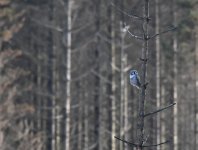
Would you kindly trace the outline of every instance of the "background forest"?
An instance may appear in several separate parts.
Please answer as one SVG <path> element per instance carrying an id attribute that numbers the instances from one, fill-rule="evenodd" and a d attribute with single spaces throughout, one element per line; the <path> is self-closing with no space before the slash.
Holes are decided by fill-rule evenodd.
<path id="1" fill-rule="evenodd" d="M 134 16 L 143 16 L 143 9 L 145 0 L 27 0 L 0 0 L 0 150 L 7 150 L 136 150 L 133 146 L 125 144 L 113 136 L 132 142 L 137 143 L 137 133 L 139 90 L 130 85 L 129 75 L 130 69 L 136 69 L 141 76 L 141 58 L 142 40 L 132 37 L 131 33 L 142 38 L 142 20 Z M 198 0 L 150 0 L 150 18 L 148 29 L 150 37 L 173 26 L 177 26 L 177 30 L 171 31 L 149 40 L 149 49 L 147 67 L 147 79 L 148 83 L 146 91 L 145 112 L 151 112 L 177 102 L 175 106 L 145 118 L 144 131 L 147 145 L 152 145 L 169 140 L 171 142 L 158 146 L 143 148 L 150 150 L 197 150 L 198 144 Z M 125 26 L 129 26 L 128 33 Z"/>

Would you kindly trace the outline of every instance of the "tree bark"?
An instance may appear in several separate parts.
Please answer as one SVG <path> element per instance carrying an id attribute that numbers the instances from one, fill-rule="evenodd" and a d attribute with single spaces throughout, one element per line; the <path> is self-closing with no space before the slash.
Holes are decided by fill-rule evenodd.
<path id="1" fill-rule="evenodd" d="M 141 57 L 142 61 L 141 72 L 141 82 L 142 86 L 141 86 L 139 102 L 139 115 L 138 126 L 139 134 L 138 136 L 140 148 L 139 146 L 137 149 L 143 150 L 144 138 L 144 119 L 145 103 L 146 89 L 145 84 L 146 86 L 147 69 L 148 50 L 148 32 L 149 14 L 149 0 L 144 0 L 143 14 L 144 20 L 143 24 L 144 34 L 144 39 L 143 44 Z"/>
<path id="2" fill-rule="evenodd" d="M 156 37 L 155 41 L 156 49 L 156 95 L 157 109 L 160 109 L 161 103 L 160 86 L 161 88 L 160 83 L 160 68 L 161 70 L 160 61 L 160 37 L 158 37 L 160 36 Z M 159 14 L 159 0 L 155 0 L 155 34 L 158 34 L 159 32 L 159 25 L 160 21 Z M 160 143 L 162 141 L 160 140 L 161 138 L 160 130 L 161 126 L 161 119 L 160 121 L 161 115 L 159 114 L 157 114 L 157 130 L 156 128 L 157 132 L 156 143 Z M 157 150 L 160 150 L 160 146 L 159 147 L 158 145 Z"/>
<path id="3" fill-rule="evenodd" d="M 72 28 L 72 12 L 73 0 L 68 0 L 67 9 L 67 50 L 66 61 L 67 59 L 66 65 L 67 69 L 66 76 L 66 94 L 66 124 L 65 122 L 66 128 L 66 137 L 65 146 L 66 150 L 70 150 L 70 125 L 71 119 L 70 121 L 71 103 L 71 52 L 72 36 L 71 30 Z"/>
<path id="4" fill-rule="evenodd" d="M 116 135 L 116 96 L 115 98 L 116 92 L 116 72 L 115 68 L 116 64 L 116 50 L 115 37 L 116 39 L 115 30 L 115 16 L 114 9 L 110 8 L 109 8 L 109 12 L 111 23 L 110 27 L 111 43 L 111 66 L 112 68 L 111 73 L 112 71 L 111 77 L 112 75 L 111 82 L 111 86 L 112 84 L 111 91 L 111 112 L 112 110 L 111 116 L 112 118 L 111 123 L 111 136 L 112 134 L 111 142 L 112 140 L 111 146 L 112 150 L 116 150 L 116 140 L 114 136 Z M 110 7 L 112 6 L 108 6 Z"/>
<path id="5" fill-rule="evenodd" d="M 100 127 L 100 118 L 101 120 L 100 111 L 100 106 L 101 106 L 99 97 L 100 89 L 99 91 L 100 83 L 100 78 L 97 76 L 95 76 L 94 91 L 94 109 L 95 113 L 94 134 L 95 141 L 97 144 L 95 148 L 95 150 L 98 150 L 102 145 L 101 140 L 102 140 L 99 132 L 101 128 Z M 96 61 L 96 65 L 95 72 L 99 74 L 100 74 L 99 56 L 100 52 L 100 38 L 98 35 L 96 38 L 96 45 L 94 53 L 94 57 Z M 98 33 L 100 32 L 100 6 L 101 0 L 96 0 L 95 5 L 96 9 L 95 16 L 95 32 Z"/>
<path id="6" fill-rule="evenodd" d="M 174 93 L 173 92 L 174 103 L 175 101 L 178 105 L 178 85 L 177 81 L 178 71 L 178 59 L 177 61 L 178 55 L 178 44 L 177 37 L 176 33 L 174 33 L 173 40 L 173 50 L 174 54 L 173 63 L 173 71 L 174 75 L 173 86 L 173 91 Z M 177 104 L 174 108 L 173 113 L 173 121 L 174 127 L 173 125 L 174 137 L 174 150 L 178 150 L 178 106 Z M 176 2 L 177 1 L 173 0 L 173 22 L 176 27 L 177 19 L 177 15 Z"/>
<path id="7" fill-rule="evenodd" d="M 197 109 L 198 103 L 198 27 L 196 27 L 195 32 L 195 44 L 196 42 L 195 49 L 195 106 L 194 104 L 195 110 L 195 146 L 194 144 L 195 150 L 198 145 L 198 107 Z"/>
<path id="8" fill-rule="evenodd" d="M 128 81 L 126 75 L 122 78 L 124 79 L 124 83 L 123 87 L 124 85 L 123 89 L 125 90 L 123 92 L 124 96 L 123 94 L 124 99 L 123 97 L 124 101 L 124 129 L 125 139 L 129 139 L 130 136 L 128 135 L 130 135 L 129 130 L 130 125 L 129 124 L 128 117 L 129 119 L 128 113 L 129 115 L 128 107 L 129 103 L 128 98 L 128 83 L 127 85 Z M 124 60 L 123 65 L 125 69 L 127 66 L 127 56 L 126 54 L 122 57 L 124 57 Z M 124 150 L 128 150 L 131 148 L 127 145 L 125 145 Z"/>
<path id="9" fill-rule="evenodd" d="M 165 119 L 165 115 L 163 112 L 161 115 L 161 140 L 162 142 L 166 140 L 165 138 L 166 132 L 166 128 L 165 124 L 166 125 Z M 165 106 L 165 87 L 164 83 L 165 84 L 163 80 L 161 79 L 162 80 L 161 85 L 161 97 L 160 95 L 161 99 L 161 105 L 164 106 Z M 165 74 L 165 58 L 162 54 L 161 56 L 161 76 L 164 76 Z M 165 150 L 166 148 L 165 144 L 161 145 L 161 150 Z"/>
<path id="10" fill-rule="evenodd" d="M 126 116 L 124 115 L 127 115 L 125 111 L 127 111 L 127 106 L 125 98 L 125 92 L 126 88 L 125 83 L 125 73 L 124 69 L 125 65 L 125 54 L 123 46 L 124 48 L 124 40 L 125 34 L 126 33 L 122 32 L 123 27 L 122 22 L 120 26 L 121 32 L 121 72 L 120 70 L 121 76 L 121 81 L 120 79 L 121 83 L 120 82 L 121 86 L 121 95 L 120 99 L 121 97 L 120 103 L 121 107 L 120 105 L 120 136 L 123 140 L 124 135 L 126 131 L 125 130 L 125 123 L 124 123 Z M 124 149 L 123 148 L 124 143 L 121 142 L 120 145 L 120 150 Z"/>

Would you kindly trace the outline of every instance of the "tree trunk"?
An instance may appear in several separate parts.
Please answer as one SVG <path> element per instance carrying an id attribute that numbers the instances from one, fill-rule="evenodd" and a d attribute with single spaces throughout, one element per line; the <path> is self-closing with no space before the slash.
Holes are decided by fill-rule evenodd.
<path id="1" fill-rule="evenodd" d="M 166 140 L 165 138 L 166 132 L 166 128 L 165 124 L 166 126 L 165 117 L 165 113 L 162 113 L 161 116 L 161 140 L 162 142 Z M 161 105 L 164 106 L 165 106 L 165 87 L 164 83 L 165 84 L 163 80 L 161 82 L 161 97 L 160 95 L 161 99 Z M 165 76 L 165 59 L 164 55 L 161 55 L 161 76 Z M 164 144 L 162 145 L 161 146 L 161 150 L 165 150 L 166 149 L 166 145 Z"/>
<path id="2" fill-rule="evenodd" d="M 100 118 L 101 120 L 100 111 L 100 102 L 99 97 L 100 89 L 99 91 L 100 83 L 100 78 L 97 76 L 95 76 L 94 91 L 94 109 L 95 113 L 94 130 L 94 135 L 95 141 L 97 144 L 95 148 L 95 150 L 98 150 L 100 146 L 102 146 L 100 142 L 102 140 L 99 132 L 100 130 Z M 100 44 L 100 38 L 98 35 L 96 38 L 96 44 L 94 57 L 96 61 L 96 65 L 95 72 L 99 74 L 100 72 L 99 60 Z M 100 31 L 100 5 L 101 1 L 100 0 L 96 0 L 95 5 L 96 9 L 95 22 L 96 33 L 99 33 Z"/>
<path id="3" fill-rule="evenodd" d="M 156 95 L 157 109 L 160 109 L 161 102 L 160 87 L 160 68 L 161 70 L 160 61 L 160 37 L 156 37 L 155 41 L 156 47 Z M 159 0 L 155 0 L 155 34 L 159 33 L 159 24 L 160 20 L 159 15 Z M 160 143 L 162 141 L 160 140 L 161 138 L 160 130 L 161 126 L 161 119 L 160 121 L 161 115 L 159 114 L 157 114 L 157 132 L 156 143 Z M 160 150 L 160 146 L 159 147 L 158 145 L 157 150 Z"/>
<path id="4" fill-rule="evenodd" d="M 196 39 L 195 43 L 196 41 L 195 50 L 195 106 L 194 104 L 195 110 L 195 146 L 194 144 L 195 150 L 198 145 L 198 107 L 197 109 L 198 103 L 198 27 L 196 27 L 195 32 L 195 41 Z"/>
<path id="5" fill-rule="evenodd" d="M 145 18 L 143 23 L 144 33 L 144 40 L 142 49 L 142 53 L 141 58 L 142 58 L 141 75 L 141 84 L 142 84 L 139 97 L 139 113 L 138 128 L 139 132 L 138 136 L 139 142 L 140 147 L 136 149 L 138 149 L 143 150 L 144 138 L 144 117 L 145 105 L 146 87 L 145 88 L 147 73 L 147 61 L 146 61 L 148 58 L 148 39 L 147 41 L 148 36 L 148 32 L 149 14 L 149 0 L 144 0 L 143 14 L 144 18 Z"/>
<path id="6" fill-rule="evenodd" d="M 79 113 L 78 122 L 78 142 L 77 149 L 80 150 L 82 149 L 83 144 L 82 140 L 83 138 L 82 134 L 83 136 L 83 128 L 82 124 L 83 120 L 83 107 L 84 103 L 82 98 L 82 92 L 81 91 L 78 92 L 81 92 L 80 96 L 79 97 L 79 104 L 78 115 Z M 78 86 L 79 89 L 83 88 L 81 85 L 81 81 L 79 84 L 79 88 Z"/>
<path id="7" fill-rule="evenodd" d="M 53 48 L 52 57 L 53 55 L 52 62 L 52 70 L 53 74 L 52 85 L 53 96 L 52 101 L 52 117 L 51 115 L 52 121 L 52 141 L 51 146 L 52 144 L 52 150 L 57 150 L 57 117 L 56 119 L 57 114 L 56 110 L 57 96 L 57 82 L 60 82 L 56 79 L 58 79 L 57 60 L 57 54 L 58 52 L 57 45 L 59 41 L 57 41 L 58 37 L 57 33 L 56 32 L 52 32 L 53 38 Z M 56 11 L 56 2 L 54 1 L 52 2 L 53 6 L 52 13 L 53 13 L 52 20 L 52 22 L 56 23 L 57 22 L 56 18 L 57 20 L 56 14 L 57 16 Z"/>
<path id="8" fill-rule="evenodd" d="M 70 121 L 71 103 L 71 50 L 72 38 L 71 34 L 72 24 L 72 12 L 73 0 L 68 0 L 67 9 L 67 53 L 66 57 L 67 63 L 66 61 L 67 70 L 66 77 L 67 81 L 66 86 L 66 118 L 66 124 L 65 122 L 66 128 L 66 137 L 65 146 L 66 150 L 70 150 L 70 125 L 71 119 Z"/>
<path id="9" fill-rule="evenodd" d="M 112 119 L 111 133 L 112 137 L 111 139 L 112 141 L 112 146 L 111 144 L 112 150 L 116 150 L 116 140 L 114 136 L 116 135 L 116 96 L 115 98 L 116 92 L 116 72 L 115 68 L 116 64 L 116 52 L 115 37 L 116 39 L 115 34 L 115 14 L 112 8 L 109 8 L 110 10 L 111 27 L 110 33 L 111 35 L 111 61 L 112 71 L 111 69 L 112 73 L 112 87 L 111 100 L 112 104 L 111 102 Z M 109 7 L 111 7 L 110 5 Z"/>
<path id="10" fill-rule="evenodd" d="M 120 99 L 121 97 L 120 104 L 120 137 L 123 139 L 125 133 L 124 120 L 125 116 L 126 118 L 125 113 L 125 109 L 127 112 L 127 106 L 125 106 L 125 87 L 126 89 L 125 84 L 125 73 L 124 69 L 125 65 L 124 62 L 125 64 L 125 59 L 124 55 L 125 56 L 124 50 L 123 46 L 124 48 L 124 41 L 125 33 L 122 32 L 123 26 L 121 22 L 120 26 L 121 34 L 121 69 L 120 74 L 121 72 L 121 78 L 120 82 L 121 86 L 121 95 Z M 120 150 L 124 149 L 123 148 L 124 143 L 121 142 L 120 145 Z"/>
<path id="11" fill-rule="evenodd" d="M 130 127 L 128 119 L 129 118 L 128 114 L 129 116 L 128 105 L 129 105 L 128 102 L 129 104 L 128 97 L 128 78 L 126 77 L 129 77 L 125 75 L 123 78 L 124 82 L 123 88 L 124 90 L 123 92 L 124 96 L 123 94 L 124 99 L 123 97 L 124 101 L 124 131 L 125 137 L 124 135 L 125 139 L 127 139 L 128 140 L 130 136 L 128 135 L 130 135 L 129 131 L 129 127 Z M 124 63 L 123 61 L 124 70 L 127 66 L 127 56 L 126 54 L 122 57 L 124 57 Z M 129 145 L 125 145 L 124 150 L 128 150 L 130 149 Z"/>
<path id="12" fill-rule="evenodd" d="M 174 75 L 173 86 L 173 92 L 174 92 L 173 94 L 174 102 L 178 103 L 178 86 L 177 82 L 178 70 L 178 59 L 177 61 L 178 53 L 178 44 L 177 37 L 176 33 L 174 33 L 173 40 L 173 50 L 174 54 L 173 63 L 173 71 Z M 173 113 L 173 121 L 174 127 L 173 125 L 174 135 L 174 150 L 178 150 L 178 106 L 177 104 L 174 108 Z M 177 1 L 173 0 L 173 22 L 176 27 L 177 19 L 177 15 L 176 2 Z"/>
<path id="13" fill-rule="evenodd" d="M 88 122 L 89 124 L 88 119 L 89 113 L 88 100 L 87 102 L 88 97 L 88 93 L 85 91 L 86 92 L 85 95 L 85 101 L 86 99 L 84 106 L 84 117 L 85 115 L 84 122 L 84 149 L 88 149 L 89 145 L 89 127 Z"/>

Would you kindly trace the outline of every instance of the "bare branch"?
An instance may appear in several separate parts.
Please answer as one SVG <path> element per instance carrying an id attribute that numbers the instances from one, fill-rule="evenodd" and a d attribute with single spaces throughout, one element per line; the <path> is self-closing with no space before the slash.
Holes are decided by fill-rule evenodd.
<path id="1" fill-rule="evenodd" d="M 72 82 L 77 81 L 88 76 L 91 72 L 92 74 L 92 70 L 95 68 L 95 64 L 93 67 L 85 72 L 79 76 L 75 78 L 72 79 Z"/>
<path id="2" fill-rule="evenodd" d="M 133 37 L 137 39 L 143 40 L 143 38 L 139 36 L 135 35 L 134 34 L 130 32 L 128 28 L 125 28 L 128 33 Z"/>
<path id="3" fill-rule="evenodd" d="M 177 103 L 172 103 L 174 104 L 171 104 L 165 107 L 160 109 L 153 112 L 148 113 L 143 116 L 146 117 L 150 115 L 152 115 L 156 113 L 160 112 L 171 107 L 175 105 Z"/>
<path id="4" fill-rule="evenodd" d="M 111 81 L 107 79 L 105 79 L 107 78 L 103 76 L 94 70 L 91 70 L 91 73 L 96 76 L 100 78 L 102 80 L 109 84 L 111 84 Z"/>
<path id="5" fill-rule="evenodd" d="M 120 8 L 116 6 L 112 1 L 111 4 L 113 6 L 120 12 L 131 18 L 132 18 L 140 20 L 144 20 L 144 17 L 142 17 L 135 15 L 131 15 L 124 11 Z"/>
<path id="6" fill-rule="evenodd" d="M 162 34 L 166 33 L 170 31 L 172 31 L 178 28 L 176 27 L 172 26 L 174 27 L 168 28 L 168 29 L 158 33 L 148 38 L 148 40 L 152 39 Z"/>
<path id="7" fill-rule="evenodd" d="M 158 144 L 150 145 L 145 145 L 141 147 L 151 147 L 158 146 L 169 143 L 171 141 L 166 141 Z"/>
<path id="8" fill-rule="evenodd" d="M 60 32 L 63 32 L 63 29 L 61 27 L 54 25 L 53 25 L 48 22 L 44 23 L 39 20 L 37 20 L 33 18 L 31 20 L 37 24 L 50 29 Z"/>
<path id="9" fill-rule="evenodd" d="M 139 147 L 139 145 L 131 142 L 129 142 L 125 140 L 121 139 L 118 137 L 114 136 L 115 138 L 127 144 L 135 147 Z"/>

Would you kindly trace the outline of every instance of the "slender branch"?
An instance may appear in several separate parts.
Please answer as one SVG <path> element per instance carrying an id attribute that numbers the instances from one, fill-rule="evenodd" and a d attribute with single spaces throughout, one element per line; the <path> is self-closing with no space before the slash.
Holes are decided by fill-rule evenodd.
<path id="1" fill-rule="evenodd" d="M 127 30 L 129 34 L 133 37 L 137 39 L 143 40 L 143 38 L 139 36 L 133 34 L 128 30 Z"/>
<path id="2" fill-rule="evenodd" d="M 148 38 L 148 40 L 152 39 L 162 34 L 166 33 L 170 31 L 172 31 L 178 28 L 176 27 L 170 27 L 172 28 L 168 28 L 168 29 L 158 33 Z"/>
<path id="3" fill-rule="evenodd" d="M 144 20 L 144 17 L 142 17 L 135 15 L 131 15 L 124 11 L 120 8 L 116 6 L 112 1 L 111 4 L 113 6 L 120 12 L 131 18 L 134 18 L 140 20 Z"/>
<path id="4" fill-rule="evenodd" d="M 139 147 L 139 145 L 131 142 L 129 142 L 118 137 L 114 136 L 115 138 L 129 145 L 131 145 L 135 147 Z"/>
<path id="5" fill-rule="evenodd" d="M 91 73 L 96 76 L 98 77 L 105 82 L 109 84 L 112 84 L 110 80 L 106 79 L 107 78 L 103 76 L 97 72 L 93 70 L 91 70 Z"/>
<path id="6" fill-rule="evenodd" d="M 153 112 L 148 113 L 143 116 L 146 117 L 150 115 L 152 115 L 156 113 L 160 112 L 171 107 L 175 105 L 177 103 L 172 103 L 174 104 L 171 104 L 165 107 L 160 109 Z"/>
<path id="7" fill-rule="evenodd" d="M 143 38 L 139 36 L 135 35 L 134 34 L 130 32 L 128 27 L 125 27 L 125 30 L 133 37 L 137 39 L 143 40 Z"/>
<path id="8" fill-rule="evenodd" d="M 130 142 L 129 142 L 118 137 L 114 136 L 115 138 L 129 145 L 136 147 L 151 147 L 158 146 L 169 143 L 170 141 L 169 140 L 158 144 L 148 145 L 141 146 L 137 144 Z"/>
<path id="9" fill-rule="evenodd" d="M 158 144 L 150 145 L 145 145 L 141 147 L 151 147 L 158 146 L 169 143 L 171 141 L 166 141 Z"/>

